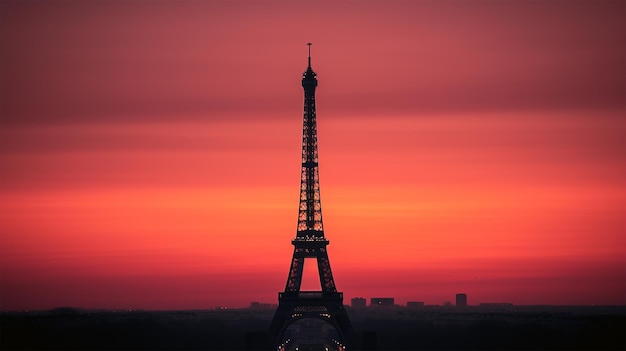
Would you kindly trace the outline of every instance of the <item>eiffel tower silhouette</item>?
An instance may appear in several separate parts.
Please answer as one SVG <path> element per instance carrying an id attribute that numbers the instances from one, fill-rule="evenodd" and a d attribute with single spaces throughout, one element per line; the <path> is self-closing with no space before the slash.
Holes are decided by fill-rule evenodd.
<path id="1" fill-rule="evenodd" d="M 315 91 L 317 84 L 316 73 L 312 70 L 310 53 L 311 43 L 308 43 L 308 69 L 303 73 L 302 84 L 304 91 L 304 107 L 302 149 L 302 159 L 299 210 L 296 238 L 291 241 L 295 247 L 284 293 L 279 292 L 279 304 L 270 326 L 270 333 L 277 344 L 281 342 L 282 335 L 289 325 L 303 318 L 316 318 L 321 319 L 335 327 L 343 344 L 351 331 L 351 324 L 343 305 L 343 294 L 337 291 L 333 277 L 327 251 L 328 240 L 324 236 L 320 195 L 318 160 Z M 321 286 L 321 291 L 300 291 L 305 258 L 313 258 L 317 259 L 317 264 Z"/>

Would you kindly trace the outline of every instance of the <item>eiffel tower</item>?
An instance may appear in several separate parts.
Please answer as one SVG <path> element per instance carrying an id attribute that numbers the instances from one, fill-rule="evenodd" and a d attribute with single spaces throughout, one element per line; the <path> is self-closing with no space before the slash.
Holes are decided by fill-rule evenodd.
<path id="1" fill-rule="evenodd" d="M 294 249 L 292 260 L 284 293 L 280 292 L 278 298 L 279 304 L 270 326 L 270 333 L 276 343 L 280 343 L 284 332 L 289 325 L 303 318 L 317 318 L 329 323 L 336 329 L 343 344 L 351 331 L 351 324 L 343 305 L 343 294 L 337 291 L 333 277 L 327 251 L 328 240 L 324 237 L 320 196 L 317 138 L 315 94 L 317 83 L 316 73 L 312 70 L 310 53 L 311 43 L 308 43 L 308 69 L 303 73 L 302 84 L 304 91 L 304 107 L 302 149 L 302 158 L 299 211 L 296 237 L 292 242 Z M 305 258 L 313 258 L 317 259 L 317 264 L 321 286 L 321 291 L 300 291 Z"/>

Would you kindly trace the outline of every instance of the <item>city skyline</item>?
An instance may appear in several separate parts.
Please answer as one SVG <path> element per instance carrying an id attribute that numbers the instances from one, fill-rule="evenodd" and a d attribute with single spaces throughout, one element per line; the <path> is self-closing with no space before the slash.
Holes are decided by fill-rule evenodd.
<path id="1" fill-rule="evenodd" d="M 359 296 L 394 296 L 398 302 L 442 303 L 462 290 L 473 301 L 531 304 L 626 304 L 625 173 L 624 3 L 619 1 L 538 3 L 489 1 L 471 2 L 310 3 L 307 7 L 281 2 L 36 2 L 2 1 L 2 40 L 0 160 L 0 309 L 45 309 L 61 306 L 122 309 L 196 309 L 220 306 L 245 307 L 252 301 L 273 302 L 284 285 L 296 229 L 302 123 L 301 75 L 306 66 L 306 42 L 313 42 L 313 64 L 319 80 L 317 100 L 321 201 L 335 280 L 346 301 Z M 315 283 L 310 274 L 306 265 L 303 290 Z"/>

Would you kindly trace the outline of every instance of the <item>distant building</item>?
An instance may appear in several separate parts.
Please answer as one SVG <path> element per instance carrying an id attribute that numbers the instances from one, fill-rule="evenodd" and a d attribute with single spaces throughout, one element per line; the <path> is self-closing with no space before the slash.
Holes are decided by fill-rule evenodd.
<path id="1" fill-rule="evenodd" d="M 421 301 L 408 301 L 407 304 L 407 308 L 423 308 L 425 305 L 425 303 Z"/>
<path id="2" fill-rule="evenodd" d="M 384 306 L 386 307 L 393 306 L 395 305 L 394 300 L 394 298 L 371 298 L 371 301 L 370 306 Z"/>
<path id="3" fill-rule="evenodd" d="M 482 307 L 512 307 L 514 303 L 510 303 L 506 302 L 504 303 L 480 303 L 479 306 Z"/>
<path id="4" fill-rule="evenodd" d="M 443 305 L 447 307 L 453 306 L 452 305 L 451 301 L 444 301 L 444 304 Z"/>
<path id="5" fill-rule="evenodd" d="M 351 304 L 352 308 L 365 308 L 366 306 L 366 299 L 361 297 L 356 297 L 351 299 Z"/>
<path id="6" fill-rule="evenodd" d="M 509 303 L 507 302 L 503 303 L 497 302 L 499 303 L 480 303 L 479 305 L 479 309 L 483 311 L 500 311 L 498 312 L 507 311 L 513 311 L 513 303 Z"/>
<path id="7" fill-rule="evenodd" d="M 467 307 L 467 295 L 464 293 L 458 293 L 460 294 L 456 294 L 456 306 L 459 307 Z"/>
<path id="8" fill-rule="evenodd" d="M 251 302 L 249 308 L 255 310 L 267 310 L 272 309 L 278 307 L 274 304 L 265 303 L 255 302 Z"/>

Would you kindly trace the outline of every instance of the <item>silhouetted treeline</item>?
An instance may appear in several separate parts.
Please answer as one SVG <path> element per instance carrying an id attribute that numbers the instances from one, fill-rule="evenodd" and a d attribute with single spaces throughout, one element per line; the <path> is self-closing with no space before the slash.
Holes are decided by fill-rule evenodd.
<path id="1" fill-rule="evenodd" d="M 348 310 L 354 329 L 351 339 L 351 350 L 575 350 L 626 350 L 626 311 L 624 307 L 617 307 L 592 310 L 588 308 L 579 313 L 574 306 L 571 310 L 561 307 L 557 309 L 524 309 L 512 311 L 498 311 L 440 309 L 411 310 L 407 308 Z M 272 310 L 180 311 L 90 311 L 63 308 L 45 312 L 5 312 L 0 315 L 0 350 L 219 350 L 272 349 L 268 344 L 267 329 L 273 314 Z"/>

